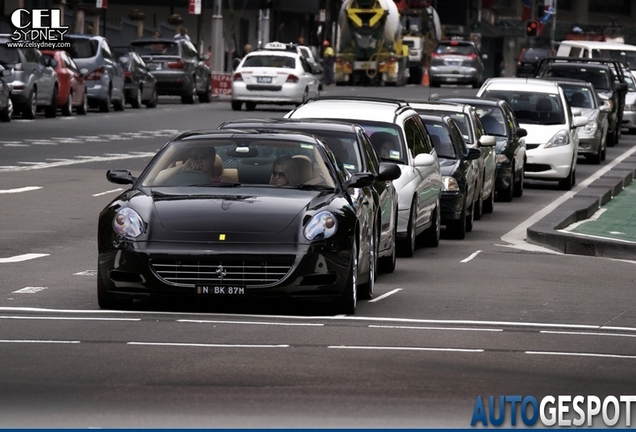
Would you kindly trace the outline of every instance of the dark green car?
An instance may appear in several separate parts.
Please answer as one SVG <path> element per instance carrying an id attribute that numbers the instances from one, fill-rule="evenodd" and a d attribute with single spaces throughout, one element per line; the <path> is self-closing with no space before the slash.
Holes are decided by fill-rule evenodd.
<path id="1" fill-rule="evenodd" d="M 520 197 L 523 193 L 524 174 L 526 158 L 526 150 L 524 138 L 527 134 L 526 129 L 520 128 L 513 110 L 505 100 L 493 98 L 466 97 L 462 98 L 445 98 L 446 101 L 469 104 L 475 107 L 487 134 L 496 136 L 497 171 L 496 190 L 498 201 L 510 201 L 515 197 Z"/>

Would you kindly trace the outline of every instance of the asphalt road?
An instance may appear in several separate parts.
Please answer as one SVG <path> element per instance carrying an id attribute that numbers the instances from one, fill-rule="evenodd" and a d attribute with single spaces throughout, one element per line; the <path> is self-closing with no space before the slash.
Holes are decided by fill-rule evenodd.
<path id="1" fill-rule="evenodd" d="M 328 310 L 303 304 L 251 304 L 137 303 L 133 311 L 99 311 L 96 298 L 97 214 L 121 189 L 105 180 L 106 169 L 129 168 L 137 175 L 156 151 L 179 130 L 215 128 L 223 121 L 237 117 L 281 117 L 288 107 L 259 107 L 253 113 L 231 111 L 228 101 L 184 106 L 166 98 L 157 108 L 56 119 L 16 120 L 0 126 L 0 383 L 0 427 L 324 427 L 469 427 L 477 397 L 512 395 L 542 397 L 546 395 L 622 395 L 635 393 L 636 319 L 634 295 L 634 262 L 555 254 L 524 243 L 524 228 L 562 195 L 555 184 L 527 181 L 523 197 L 510 203 L 496 203 L 494 212 L 483 216 L 464 240 L 443 239 L 438 248 L 419 248 L 412 259 L 399 258 L 395 273 L 378 277 L 375 300 L 359 302 L 356 316 L 332 316 Z M 403 88 L 327 88 L 324 94 L 355 94 L 427 100 L 429 89 L 411 86 Z M 636 143 L 636 137 L 624 135 L 619 145 L 608 149 L 608 163 Z M 579 183 L 600 168 L 581 161 L 576 173 Z M 473 89 L 441 88 L 439 94 L 474 95 Z M 618 424 L 625 427 L 624 409 Z M 571 409 L 564 418 L 577 418 Z"/>

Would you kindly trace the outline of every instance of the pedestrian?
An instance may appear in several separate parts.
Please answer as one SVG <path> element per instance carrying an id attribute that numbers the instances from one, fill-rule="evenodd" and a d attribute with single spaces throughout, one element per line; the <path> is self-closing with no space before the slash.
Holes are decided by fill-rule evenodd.
<path id="1" fill-rule="evenodd" d="M 153 33 L 153 38 L 155 39 L 162 38 L 162 34 L 159 30 L 155 30 Z"/>
<path id="2" fill-rule="evenodd" d="M 323 47 L 324 49 L 322 58 L 323 66 L 324 73 L 323 84 L 330 85 L 335 83 L 334 71 L 335 57 L 335 53 L 333 49 L 330 45 L 328 38 L 323 41 Z"/>
<path id="3" fill-rule="evenodd" d="M 190 41 L 190 37 L 189 36 L 186 28 L 182 26 L 182 27 L 179 28 L 179 32 L 178 33 L 174 35 L 174 39 L 177 40 L 185 40 Z"/>
<path id="4" fill-rule="evenodd" d="M 211 67 L 212 52 L 212 48 L 211 45 L 209 45 L 207 51 L 204 55 L 204 63 L 207 65 L 205 66 Z"/>
<path id="5" fill-rule="evenodd" d="M 305 40 L 303 36 L 301 34 L 297 39 L 297 45 L 304 46 L 305 44 Z"/>

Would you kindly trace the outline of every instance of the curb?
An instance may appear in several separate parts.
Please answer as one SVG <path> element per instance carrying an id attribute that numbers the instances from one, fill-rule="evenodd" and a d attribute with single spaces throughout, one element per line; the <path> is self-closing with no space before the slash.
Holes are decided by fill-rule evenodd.
<path id="1" fill-rule="evenodd" d="M 636 259 L 636 244 L 607 239 L 585 237 L 565 232 L 557 231 L 577 222 L 589 218 L 600 208 L 618 194 L 628 185 L 636 179 L 636 155 L 627 157 L 608 172 L 579 192 L 572 198 L 566 201 L 540 221 L 531 226 L 527 230 L 527 242 L 568 254 L 623 259 Z"/>

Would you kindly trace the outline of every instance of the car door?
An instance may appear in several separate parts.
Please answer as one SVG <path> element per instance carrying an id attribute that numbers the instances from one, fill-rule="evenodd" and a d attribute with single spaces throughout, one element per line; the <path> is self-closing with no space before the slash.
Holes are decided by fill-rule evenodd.
<path id="1" fill-rule="evenodd" d="M 34 81 L 37 85 L 37 101 L 38 105 L 50 105 L 53 95 L 54 87 L 57 80 L 56 73 L 53 68 L 47 66 L 44 58 L 38 49 L 31 48 L 26 48 L 23 52 L 33 75 Z M 54 101 L 55 105 L 58 101 Z"/>
<path id="2" fill-rule="evenodd" d="M 504 115 L 508 138 L 509 136 L 508 145 L 512 150 L 511 152 L 513 156 L 515 166 L 519 175 L 525 170 L 526 148 L 525 143 L 525 139 L 517 134 L 516 132 L 519 128 L 519 124 L 513 110 L 507 103 L 503 103 L 502 108 Z"/>
<path id="3" fill-rule="evenodd" d="M 119 62 L 115 59 L 111 48 L 107 40 L 101 40 L 101 53 L 104 60 L 105 67 L 109 72 L 111 78 L 113 99 L 124 100 L 124 82 L 123 69 Z"/>
<path id="4" fill-rule="evenodd" d="M 475 148 L 479 148 L 482 154 L 483 164 L 484 168 L 483 189 L 489 192 L 494 185 L 496 174 L 496 153 L 495 146 L 483 146 L 479 145 Z M 475 110 L 473 108 L 470 113 L 472 121 L 475 126 L 476 142 L 478 143 L 482 136 L 487 135 L 484 127 Z"/>
<path id="5" fill-rule="evenodd" d="M 476 188 L 479 176 L 479 172 L 481 165 L 478 159 L 471 160 L 466 157 L 468 154 L 468 147 L 458 126 L 454 121 L 450 121 L 449 123 L 451 138 L 456 145 L 458 150 L 461 155 L 460 163 L 463 165 L 461 169 L 466 175 L 466 205 L 469 206 L 476 200 L 475 194 L 478 192 Z"/>
<path id="6" fill-rule="evenodd" d="M 416 189 L 418 202 L 417 217 L 417 227 L 430 223 L 432 219 L 432 213 L 437 203 L 440 194 L 441 172 L 440 174 L 439 162 L 429 166 L 419 166 L 415 167 L 419 181 L 419 184 Z M 416 114 L 406 118 L 404 122 L 404 131 L 407 144 L 413 159 L 420 153 L 425 153 L 434 154 L 434 150 L 427 132 L 418 115 Z"/>
<path id="7" fill-rule="evenodd" d="M 309 90 L 309 98 L 319 95 L 319 83 L 318 81 L 312 72 L 312 68 L 307 61 L 303 56 L 299 56 L 299 60 L 302 66 L 303 72 L 303 80 L 306 84 L 306 86 Z"/>

